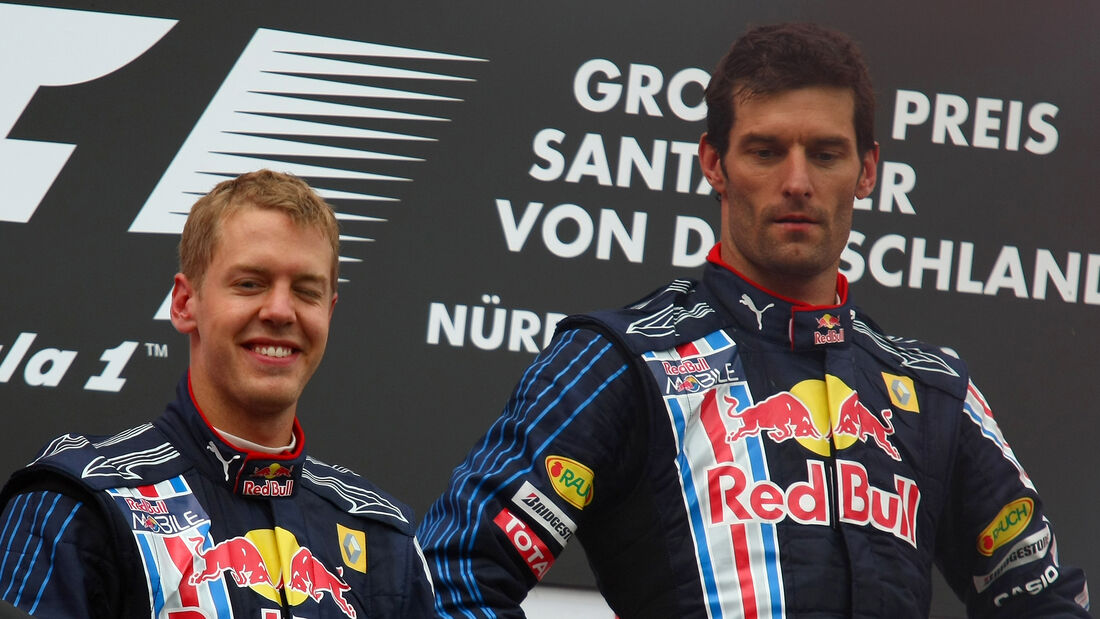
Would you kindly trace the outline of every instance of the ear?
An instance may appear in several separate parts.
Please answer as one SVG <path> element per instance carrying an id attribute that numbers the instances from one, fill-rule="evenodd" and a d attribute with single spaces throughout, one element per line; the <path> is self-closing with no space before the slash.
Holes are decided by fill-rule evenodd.
<path id="1" fill-rule="evenodd" d="M 877 166 L 879 159 L 879 144 L 876 142 L 873 147 L 864 154 L 861 161 L 861 170 L 856 189 L 856 198 L 861 199 L 868 197 L 872 192 L 875 186 L 877 179 Z"/>
<path id="2" fill-rule="evenodd" d="M 329 312 L 329 320 L 331 321 L 334 311 L 336 303 L 338 299 L 338 294 L 334 292 L 332 298 L 330 305 Z"/>
<path id="3" fill-rule="evenodd" d="M 173 325 L 179 333 L 189 334 L 197 331 L 197 322 L 193 313 L 196 300 L 196 290 L 188 278 L 181 273 L 177 273 L 174 278 L 174 283 L 170 308 L 170 318 Z"/>
<path id="4" fill-rule="evenodd" d="M 725 175 L 722 166 L 721 156 L 713 146 L 707 141 L 707 133 L 703 133 L 700 139 L 698 152 L 701 170 L 714 190 L 721 196 L 724 196 L 726 181 Z"/>

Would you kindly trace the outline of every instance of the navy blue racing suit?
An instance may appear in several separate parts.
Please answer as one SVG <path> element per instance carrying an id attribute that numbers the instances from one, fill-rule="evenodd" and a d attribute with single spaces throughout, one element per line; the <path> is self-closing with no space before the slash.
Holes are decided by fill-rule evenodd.
<path id="1" fill-rule="evenodd" d="M 931 600 L 931 570 L 936 564 L 973 617 L 1087 617 L 1088 594 L 1083 572 L 1059 564 L 1053 531 L 1035 487 L 1017 460 L 962 361 L 939 348 L 888 336 L 847 299 L 847 281 L 838 275 L 838 305 L 812 308 L 757 287 L 722 263 L 715 248 L 700 282 L 679 280 L 629 308 L 568 318 L 523 376 L 501 416 L 452 475 L 449 486 L 418 529 L 436 585 L 437 609 L 445 618 L 522 617 L 519 604 L 574 536 L 582 543 L 602 594 L 620 618 L 701 619 L 738 617 L 873 618 L 928 617 Z"/>
<path id="2" fill-rule="evenodd" d="M 234 448 L 213 431 L 193 402 L 186 376 L 177 388 L 177 398 L 160 418 L 112 437 L 62 436 L 48 444 L 33 463 L 14 474 L 0 495 L 4 506 L 0 521 L 0 598 L 35 616 L 78 618 L 229 619 L 432 617 L 432 589 L 407 508 L 346 468 L 328 465 L 305 455 L 303 431 L 295 420 L 296 449 L 291 453 L 275 456 Z"/>

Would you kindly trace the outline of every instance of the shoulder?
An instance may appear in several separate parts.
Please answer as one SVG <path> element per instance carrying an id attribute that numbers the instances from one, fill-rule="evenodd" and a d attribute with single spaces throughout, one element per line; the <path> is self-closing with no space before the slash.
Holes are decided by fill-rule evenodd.
<path id="1" fill-rule="evenodd" d="M 92 436 L 77 434 L 68 434 L 57 437 L 45 445 L 36 457 L 23 471 L 27 475 L 52 472 L 69 478 L 92 490 L 99 490 L 116 487 L 131 487 L 161 481 L 179 473 L 187 466 L 179 452 L 152 423 L 146 423 L 111 436 Z"/>
<path id="2" fill-rule="evenodd" d="M 311 491 L 342 511 L 357 517 L 385 524 L 409 536 L 414 534 L 413 516 L 410 508 L 366 479 L 345 467 L 325 463 L 311 456 L 307 456 L 302 471 L 301 480 Z"/>
<path id="3" fill-rule="evenodd" d="M 560 323 L 562 328 L 593 328 L 598 331 L 611 334 L 629 351 L 635 353 L 672 348 L 678 344 L 696 339 L 715 330 L 717 321 L 721 320 L 716 304 L 703 283 L 689 279 L 677 279 L 647 295 L 638 301 L 622 308 L 595 312 L 568 317 Z"/>
<path id="4" fill-rule="evenodd" d="M 858 311 L 852 325 L 857 345 L 886 365 L 926 385 L 946 392 L 960 399 L 965 397 L 969 380 L 968 368 L 965 363 L 952 349 L 931 344 L 918 340 L 886 334 L 874 321 Z"/>

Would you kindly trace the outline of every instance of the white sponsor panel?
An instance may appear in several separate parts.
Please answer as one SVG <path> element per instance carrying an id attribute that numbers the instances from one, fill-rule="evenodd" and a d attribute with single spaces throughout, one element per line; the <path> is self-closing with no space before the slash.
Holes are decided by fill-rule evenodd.
<path id="1" fill-rule="evenodd" d="M 576 529 L 576 523 L 553 501 L 529 482 L 525 481 L 521 487 L 512 498 L 513 503 L 530 516 L 557 540 L 560 545 L 564 547 L 571 540 Z"/>
<path id="2" fill-rule="evenodd" d="M 997 579 L 1005 572 L 1011 569 L 1037 561 L 1045 557 L 1050 549 L 1051 535 L 1049 527 L 1044 527 L 1044 529 L 1020 541 L 1010 549 L 1007 555 L 999 562 L 995 568 L 985 575 L 977 576 L 973 578 L 975 588 L 978 593 L 982 593 Z"/>

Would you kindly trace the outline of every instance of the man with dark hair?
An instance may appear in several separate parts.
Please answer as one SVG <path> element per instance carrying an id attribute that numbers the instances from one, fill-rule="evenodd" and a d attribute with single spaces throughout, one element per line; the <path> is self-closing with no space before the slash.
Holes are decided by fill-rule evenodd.
<path id="1" fill-rule="evenodd" d="M 930 570 L 936 564 L 975 617 L 1088 617 L 1084 573 L 1058 564 L 1053 533 L 1036 490 L 1001 434 L 964 363 L 942 349 L 886 335 L 851 300 L 838 264 L 851 227 L 853 203 L 874 189 L 879 151 L 872 137 L 874 103 L 869 78 L 854 42 L 844 35 L 813 25 L 788 24 L 754 29 L 732 46 L 707 87 L 708 131 L 699 142 L 700 165 L 721 202 L 721 234 L 700 281 L 678 280 L 624 309 L 567 318 L 517 386 L 502 415 L 461 465 L 419 529 L 437 588 L 437 610 L 445 617 L 520 617 L 519 604 L 574 535 L 582 542 L 604 598 L 619 617 L 667 619 L 734 617 L 928 617 L 931 600 Z"/>
<path id="2" fill-rule="evenodd" d="M 283 617 L 433 617 L 431 582 L 416 541 L 410 510 L 346 468 L 325 464 L 306 455 L 297 410 L 299 397 L 323 357 L 337 296 L 338 226 L 332 209 L 299 178 L 263 170 L 222 182 L 193 206 L 180 241 L 180 272 L 175 277 L 170 312 L 173 325 L 190 339 L 190 366 L 162 417 L 109 438 L 67 434 L 52 441 L 29 466 L 15 473 L 0 494 L 0 598 L 37 617 L 155 618 L 244 617 L 256 619 Z"/>

